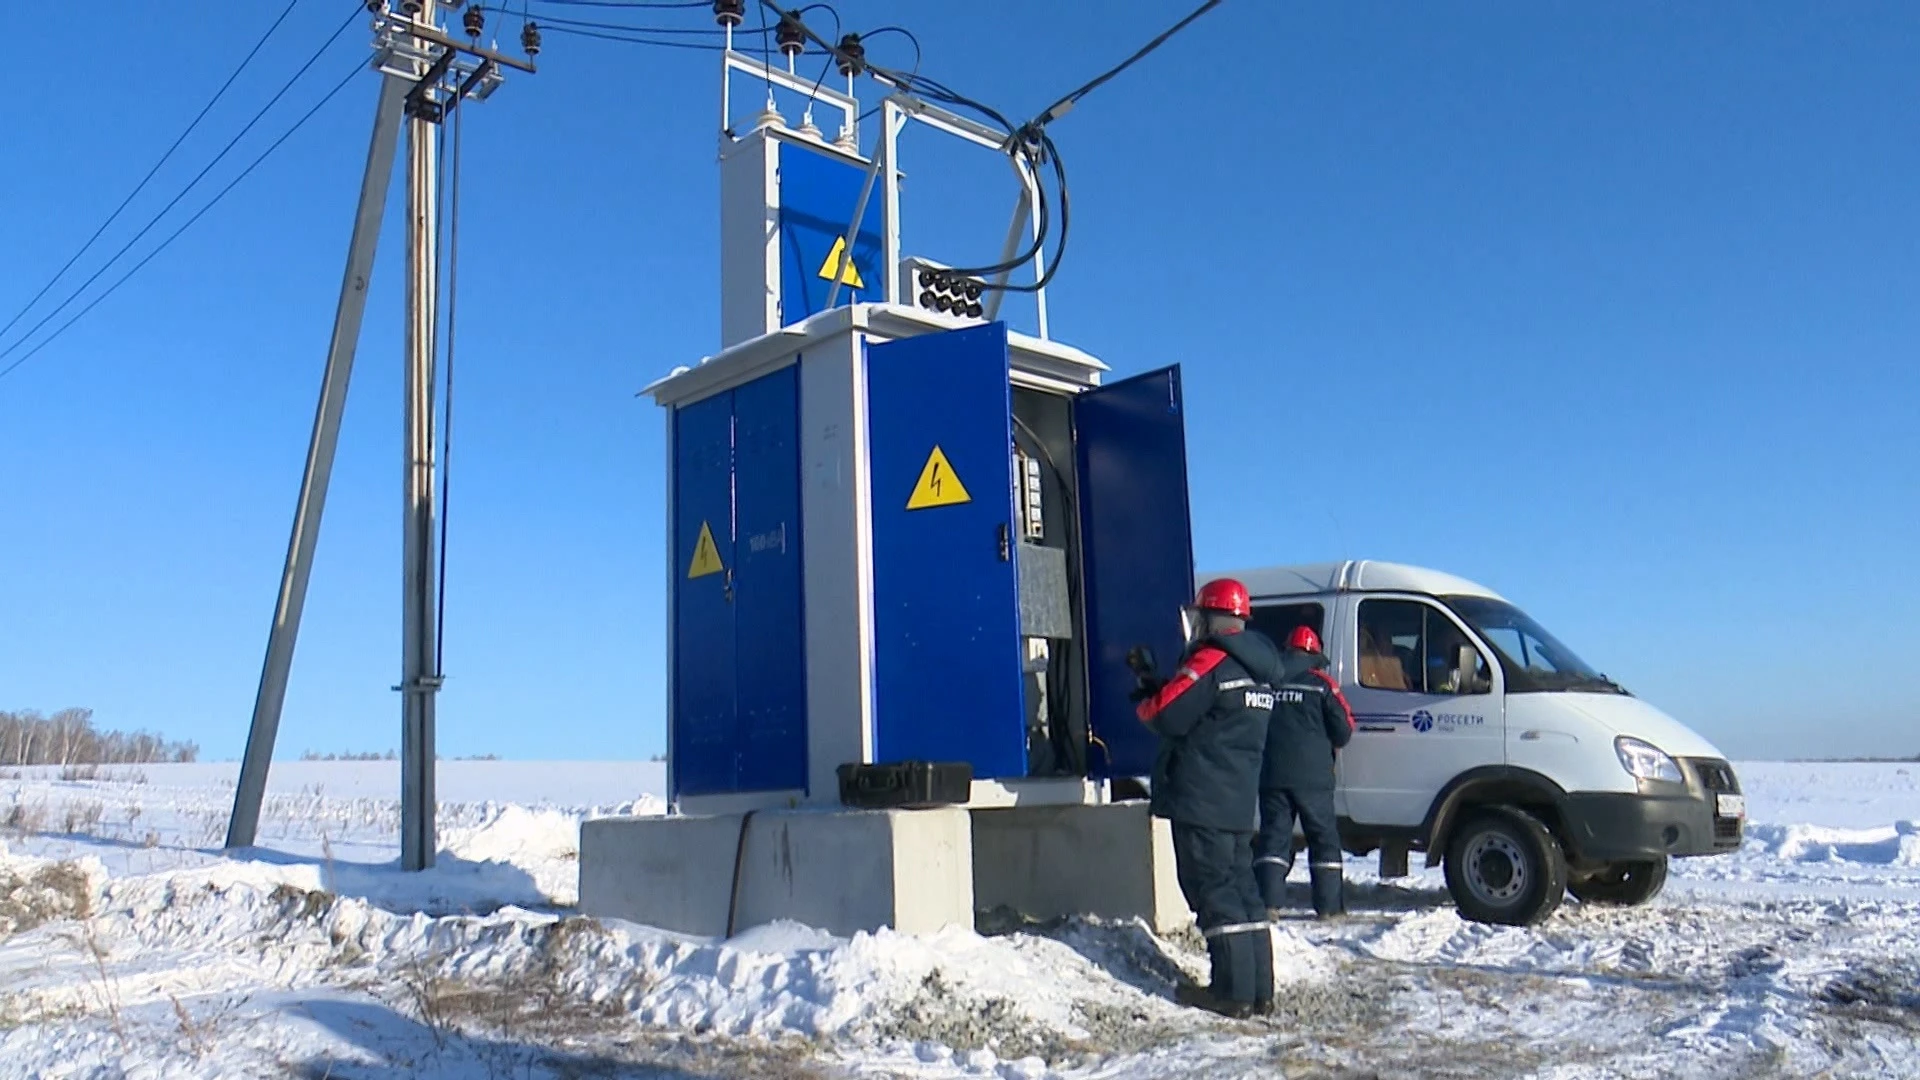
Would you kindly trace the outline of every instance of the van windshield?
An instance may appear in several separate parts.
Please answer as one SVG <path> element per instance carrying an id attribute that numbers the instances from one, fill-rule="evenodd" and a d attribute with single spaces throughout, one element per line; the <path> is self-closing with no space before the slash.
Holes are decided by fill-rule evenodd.
<path id="1" fill-rule="evenodd" d="M 1447 596 L 1444 602 L 1497 651 L 1510 690 L 1515 692 L 1582 691 L 1626 694 L 1625 689 L 1592 668 L 1521 610 L 1505 601 L 1473 596 Z"/>

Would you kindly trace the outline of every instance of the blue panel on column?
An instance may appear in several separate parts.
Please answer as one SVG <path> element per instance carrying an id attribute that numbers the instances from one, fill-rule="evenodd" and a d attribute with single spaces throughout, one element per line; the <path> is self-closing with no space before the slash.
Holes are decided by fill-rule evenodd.
<path id="1" fill-rule="evenodd" d="M 1125 659 L 1132 645 L 1149 645 L 1163 674 L 1168 676 L 1184 645 L 1179 612 L 1194 596 L 1182 397 L 1177 365 L 1080 394 L 1073 400 L 1081 525 L 1091 732 L 1107 747 L 1104 756 L 1096 748 L 1090 763 L 1096 777 L 1149 775 L 1159 740 L 1136 720 L 1128 695 L 1135 683 Z"/>
<path id="2" fill-rule="evenodd" d="M 1016 581 L 1011 554 L 1010 394 L 1006 327 L 995 325 L 926 335 L 871 347 L 868 352 L 874 628 L 874 735 L 876 760 L 967 761 L 982 778 L 1025 776 L 1027 765 Z"/>
<path id="3" fill-rule="evenodd" d="M 736 639 L 740 670 L 737 692 L 742 753 L 737 791 L 802 790 L 808 781 L 798 433 L 798 366 L 789 366 L 734 390 L 735 478 L 737 525 L 735 588 Z"/>
<path id="4" fill-rule="evenodd" d="M 781 324 L 789 326 L 825 309 L 832 287 L 831 275 L 822 276 L 836 247 L 844 239 L 867 175 L 865 169 L 842 159 L 784 142 L 779 145 Z M 877 182 L 854 240 L 851 271 L 842 270 L 844 281 L 858 280 L 858 285 L 846 284 L 840 289 L 839 305 L 878 300 L 884 296 L 884 275 L 892 270 L 882 266 L 881 200 Z"/>
<path id="5" fill-rule="evenodd" d="M 735 619 L 729 580 L 735 564 L 731 485 L 733 406 L 730 392 L 678 409 L 675 414 L 673 555 L 675 582 L 674 622 L 674 714 L 670 719 L 673 756 L 672 793 L 674 797 L 736 791 L 739 757 L 736 682 Z"/>

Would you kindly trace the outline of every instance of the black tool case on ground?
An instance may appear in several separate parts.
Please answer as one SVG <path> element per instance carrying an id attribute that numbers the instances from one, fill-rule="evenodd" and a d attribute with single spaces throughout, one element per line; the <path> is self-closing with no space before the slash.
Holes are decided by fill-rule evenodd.
<path id="1" fill-rule="evenodd" d="M 970 764 L 964 762 L 946 763 L 908 761 L 904 762 L 869 764 L 844 763 L 837 768 L 841 802 L 850 807 L 865 809 L 900 808 L 913 809 L 963 804 L 969 801 L 972 772 Z"/>

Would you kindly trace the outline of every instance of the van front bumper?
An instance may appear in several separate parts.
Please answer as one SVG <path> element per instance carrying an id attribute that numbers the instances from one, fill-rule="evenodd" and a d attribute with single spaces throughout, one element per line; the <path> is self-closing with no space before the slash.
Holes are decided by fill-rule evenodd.
<path id="1" fill-rule="evenodd" d="M 1739 848 L 1744 836 L 1744 807 L 1736 814 L 1721 814 L 1721 795 L 1740 796 L 1737 780 L 1727 762 L 1710 759 L 1679 759 L 1687 778 L 1683 784 L 1643 782 L 1640 793 L 1567 793 L 1560 807 L 1566 830 L 1570 857 L 1581 863 L 1603 863 L 1718 854 Z"/>

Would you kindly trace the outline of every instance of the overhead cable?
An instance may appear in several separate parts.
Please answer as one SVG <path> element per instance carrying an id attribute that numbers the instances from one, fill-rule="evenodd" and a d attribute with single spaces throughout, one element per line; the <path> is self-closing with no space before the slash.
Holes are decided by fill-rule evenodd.
<path id="1" fill-rule="evenodd" d="M 82 295 L 89 287 L 117 263 L 196 187 L 244 138 L 327 51 L 354 22 L 364 16 L 364 4 L 356 4 L 355 9 L 327 40 L 220 151 L 201 171 L 106 262 L 64 300 L 30 329 L 0 352 L 0 361 L 11 355 Z"/>
<path id="2" fill-rule="evenodd" d="M 4 378 L 56 340 L 82 318 L 123 285 L 189 229 L 265 161 L 365 69 L 366 62 L 357 58 L 352 67 L 339 82 L 284 133 L 271 144 L 191 217 L 103 292 L 97 296 L 51 334 L 0 372 L 0 378 Z"/>
<path id="3" fill-rule="evenodd" d="M 636 0 L 533 0 L 539 3 L 555 5 L 600 8 L 651 10 L 666 10 L 708 8 L 710 4 L 709 0 L 677 0 L 677 2 L 636 2 Z"/>
<path id="4" fill-rule="evenodd" d="M 540 24 L 542 31 L 561 35 L 647 46 L 709 52 L 725 52 L 725 46 L 721 44 L 693 41 L 653 39 L 608 32 L 553 25 L 544 22 Z"/>
<path id="5" fill-rule="evenodd" d="M 444 630 L 447 593 L 447 572 L 455 375 L 462 158 L 463 100 L 456 98 L 450 111 L 453 152 L 447 173 L 450 192 L 447 201 L 448 213 L 440 218 L 448 233 L 446 307 L 445 379 L 443 393 L 441 433 L 438 563 L 436 574 L 436 625 Z M 434 676 L 444 678 L 445 633 L 435 634 Z M 442 122 L 441 129 L 443 140 L 448 123 Z"/>
<path id="6" fill-rule="evenodd" d="M 1158 48 L 1177 33 L 1220 4 L 1223 0 L 1207 0 L 1179 22 L 1152 40 L 1125 60 L 1062 98 L 1039 115 L 1032 123 L 1043 124 L 1061 117 L 1090 92 L 1109 81 Z"/>
<path id="7" fill-rule="evenodd" d="M 701 37 L 724 36 L 725 30 L 703 27 L 636 26 L 628 24 L 566 18 L 542 15 L 536 20 L 543 31 L 558 26 L 649 35 Z M 502 6 L 482 6 L 481 10 L 495 12 L 510 16 L 524 16 L 525 12 Z M 743 34 L 759 34 L 767 31 L 755 29 L 736 30 L 736 36 Z"/>
<path id="8" fill-rule="evenodd" d="M 4 326 L 0 326 L 0 339 L 4 337 L 57 283 L 93 246 L 151 181 L 221 99 L 291 12 L 298 0 L 290 0 L 278 16 L 256 42 L 237 66 L 144 176 L 87 240 Z"/>

